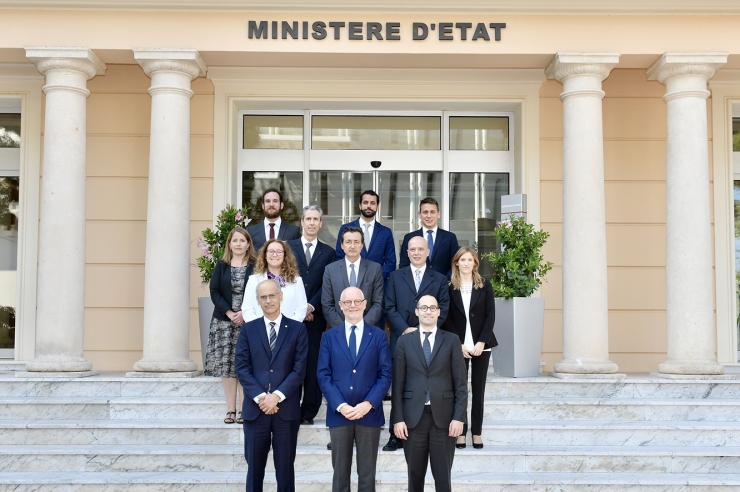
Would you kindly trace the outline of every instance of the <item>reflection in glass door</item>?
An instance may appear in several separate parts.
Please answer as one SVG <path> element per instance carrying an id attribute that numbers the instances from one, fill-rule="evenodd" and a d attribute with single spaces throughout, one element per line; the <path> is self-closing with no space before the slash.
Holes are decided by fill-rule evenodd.
<path id="1" fill-rule="evenodd" d="M 21 113 L 0 113 L 0 358 L 13 358 L 15 343 L 15 319 L 17 292 L 17 280 L 19 188 L 20 150 L 21 136 L 20 132 L 21 124 Z"/>

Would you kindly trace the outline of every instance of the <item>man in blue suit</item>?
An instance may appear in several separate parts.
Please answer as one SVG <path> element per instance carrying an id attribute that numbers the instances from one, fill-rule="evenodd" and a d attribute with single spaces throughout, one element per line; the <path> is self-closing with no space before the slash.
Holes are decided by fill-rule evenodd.
<path id="1" fill-rule="evenodd" d="M 271 445 L 273 450 L 273 458 L 279 492 L 295 492 L 294 465 L 300 414 L 299 390 L 305 375 L 308 341 L 305 326 L 300 322 L 281 316 L 280 309 L 282 294 L 279 286 L 274 280 L 265 280 L 257 286 L 256 295 L 264 316 L 242 325 L 235 353 L 235 370 L 245 395 L 242 412 L 244 421 L 245 455 L 248 466 L 246 485 L 247 492 L 262 492 L 266 464 Z"/>
<path id="2" fill-rule="evenodd" d="M 438 227 L 438 221 L 441 216 L 437 200 L 428 196 L 420 202 L 419 216 L 423 224 L 422 228 L 405 235 L 401 248 L 400 257 L 400 268 L 404 268 L 410 264 L 407 251 L 409 241 L 412 237 L 421 236 L 426 240 L 429 248 L 429 256 L 427 263 L 433 270 L 443 274 L 449 279 L 451 275 L 451 268 L 452 260 L 459 248 L 458 240 L 455 234 Z"/>
<path id="3" fill-rule="evenodd" d="M 335 261 L 335 253 L 333 248 L 317 240 L 318 232 L 322 225 L 323 210 L 314 204 L 304 207 L 301 222 L 303 234 L 300 239 L 287 241 L 295 255 L 308 302 L 308 309 L 304 321 L 308 335 L 308 353 L 306 375 L 303 384 L 301 408 L 301 424 L 313 425 L 313 420 L 319 411 L 322 400 L 322 395 L 317 378 L 317 365 L 321 339 L 327 325 L 321 302 L 322 284 L 325 266 Z"/>
<path id="4" fill-rule="evenodd" d="M 378 209 L 380 198 L 378 194 L 372 190 L 365 190 L 360 197 L 359 209 L 361 214 L 359 218 L 349 223 L 342 225 L 337 236 L 337 243 L 335 248 L 337 261 L 345 256 L 341 243 L 342 231 L 349 226 L 360 228 L 363 232 L 364 238 L 364 245 L 361 251 L 361 257 L 375 262 L 381 265 L 384 281 L 388 279 L 390 273 L 396 269 L 396 254 L 392 230 L 378 222 L 375 218 Z"/>
<path id="5" fill-rule="evenodd" d="M 327 401 L 327 414 L 326 423 L 330 430 L 333 469 L 334 469 L 332 492 L 350 492 L 351 465 L 354 444 L 357 450 L 358 492 L 374 492 L 376 467 L 380 430 L 384 424 L 383 399 L 391 383 L 391 360 L 385 331 L 363 322 L 365 298 L 362 290 L 350 286 L 342 292 L 339 303 L 345 318 L 344 324 L 327 331 L 322 340 L 318 368 L 319 383 Z"/>

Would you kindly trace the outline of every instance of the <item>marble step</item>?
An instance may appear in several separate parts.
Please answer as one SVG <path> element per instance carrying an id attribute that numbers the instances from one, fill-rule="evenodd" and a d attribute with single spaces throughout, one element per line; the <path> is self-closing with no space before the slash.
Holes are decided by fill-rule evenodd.
<path id="1" fill-rule="evenodd" d="M 481 469 L 493 473 L 681 473 L 701 474 L 732 473 L 740 471 L 740 447 L 655 447 L 649 448 L 637 446 L 611 447 L 546 447 L 498 446 L 478 450 L 470 448 L 456 450 L 453 472 L 463 474 L 478 473 Z M 213 472 L 247 471 L 242 445 L 197 445 L 193 446 L 171 445 L 112 445 L 96 446 L 58 445 L 19 445 L 0 447 L 0 470 L 7 472 Z M 325 446 L 298 446 L 295 464 L 296 472 L 332 472 L 331 453 Z M 407 467 L 401 451 L 393 452 L 378 451 L 377 472 L 405 472 Z M 267 467 L 268 471 L 274 471 L 271 458 Z"/>
<path id="2" fill-rule="evenodd" d="M 486 396 L 492 398 L 589 398 L 612 399 L 646 398 L 661 399 L 740 399 L 740 380 L 669 380 L 640 375 L 631 375 L 624 380 L 563 380 L 547 376 L 515 379 L 489 376 L 487 382 Z M 127 378 L 120 374 L 108 375 L 77 379 L 15 378 L 12 372 L 0 373 L 0 399 L 7 397 L 82 397 L 112 398 L 133 397 L 223 397 L 220 379 L 208 377 L 188 378 Z"/>
<path id="3" fill-rule="evenodd" d="M 615 420 L 638 421 L 714 421 L 723 422 L 740 421 L 740 400 L 689 400 L 581 399 L 487 399 L 484 405 L 484 420 Z M 5 397 L 0 400 L 0 420 L 27 419 L 130 420 L 135 419 L 149 420 L 168 419 L 223 419 L 226 405 L 220 397 L 142 398 L 119 398 L 105 399 L 88 397 L 62 398 L 47 398 Z M 389 416 L 390 402 L 384 402 L 385 415 Z M 326 417 L 326 404 L 322 404 L 320 418 Z"/>
<path id="4" fill-rule="evenodd" d="M 565 473 L 471 473 L 463 476 L 453 475 L 453 490 L 464 492 L 607 492 L 668 491 L 685 492 L 689 491 L 736 492 L 740 486 L 740 474 L 675 474 Z M 77 473 L 24 473 L 0 472 L 0 492 L 65 492 L 162 491 L 185 490 L 189 492 L 240 491 L 244 490 L 245 476 L 244 472 L 205 473 L 201 472 L 139 473 Z M 331 491 L 331 472 L 306 472 L 296 475 L 296 490 L 303 492 Z M 377 492 L 402 492 L 408 490 L 406 473 L 396 472 L 376 474 Z M 275 490 L 275 474 L 269 473 L 266 477 L 266 490 Z M 433 478 L 428 474 L 426 478 L 426 487 L 433 491 Z"/>
<path id="5" fill-rule="evenodd" d="M 740 425 L 736 422 L 689 422 L 569 421 L 484 421 L 482 436 L 486 446 L 699 446 L 704 447 L 727 446 L 740 447 Z M 191 445 L 238 445 L 244 443 L 241 426 L 224 424 L 217 420 L 52 420 L 0 420 L 0 442 L 4 445 Z M 298 445 L 325 445 L 329 440 L 329 433 L 324 422 L 316 420 L 314 425 L 302 425 L 298 437 Z M 383 431 L 380 436 L 388 435 Z"/>

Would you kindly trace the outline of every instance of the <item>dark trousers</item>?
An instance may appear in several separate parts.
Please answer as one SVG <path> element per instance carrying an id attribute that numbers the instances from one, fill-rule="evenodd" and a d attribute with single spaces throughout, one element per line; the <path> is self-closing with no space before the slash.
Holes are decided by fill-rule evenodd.
<path id="1" fill-rule="evenodd" d="M 332 492 L 350 492 L 351 470 L 353 451 L 353 444 L 356 443 L 357 453 L 358 492 L 375 492 L 376 469 L 380 432 L 381 427 L 372 427 L 355 424 L 350 424 L 343 426 L 329 427 L 332 447 L 332 458 L 333 472 Z"/>
<path id="2" fill-rule="evenodd" d="M 431 464 L 431 469 L 435 482 L 435 492 L 451 492 L 451 471 L 455 450 L 455 438 L 449 436 L 449 428 L 441 429 L 435 425 L 430 406 L 426 405 L 419 422 L 414 428 L 407 429 L 409 436 L 403 447 L 408 469 L 408 491 L 413 492 L 423 492 L 428 462 Z"/>
<path id="3" fill-rule="evenodd" d="M 480 436 L 482 432 L 482 425 L 484 414 L 484 399 L 488 369 L 492 352 L 485 351 L 479 356 L 475 356 L 471 359 L 465 358 L 466 371 L 470 371 L 472 399 L 471 412 L 471 432 L 473 435 Z M 467 422 L 465 422 L 462 436 L 467 434 L 468 427 Z M 472 369 L 470 369 L 471 363 L 472 359 Z"/>
<path id="4" fill-rule="evenodd" d="M 296 420 L 284 420 L 276 414 L 271 415 L 261 414 L 253 421 L 244 420 L 245 456 L 248 466 L 246 485 L 246 492 L 262 492 L 268 455 L 271 445 L 273 450 L 273 458 L 277 481 L 277 492 L 295 492 L 295 486 L 294 462 L 296 454 L 297 438 L 300 422 Z"/>
<path id="5" fill-rule="evenodd" d="M 321 339 L 323 335 L 325 323 L 319 327 L 311 326 L 307 327 L 308 341 L 308 351 L 306 369 L 306 373 L 303 384 L 302 390 L 301 413 L 301 420 L 314 419 L 318 413 L 321 405 L 323 396 L 318 382 L 317 373 L 317 369 Z"/>

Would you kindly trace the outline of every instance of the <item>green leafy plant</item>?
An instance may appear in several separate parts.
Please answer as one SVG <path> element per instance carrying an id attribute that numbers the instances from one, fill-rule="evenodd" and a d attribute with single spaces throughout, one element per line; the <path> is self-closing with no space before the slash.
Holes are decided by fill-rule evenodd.
<path id="1" fill-rule="evenodd" d="M 203 283 L 209 282 L 217 263 L 223 256 L 226 245 L 226 241 L 231 230 L 238 226 L 245 228 L 254 217 L 255 209 L 249 203 L 239 210 L 230 204 L 220 212 L 213 230 L 210 228 L 203 230 L 202 237 L 197 240 L 197 244 L 202 253 L 197 260 L 197 264 L 200 269 L 201 277 Z"/>
<path id="2" fill-rule="evenodd" d="M 528 297 L 539 288 L 547 272 L 552 269 L 552 263 L 544 261 L 541 251 L 549 236 L 548 232 L 535 229 L 533 225 L 527 223 L 525 217 L 519 217 L 511 220 L 502 222 L 493 232 L 500 247 L 500 252 L 494 252 L 484 255 L 490 262 L 493 272 L 491 281 L 496 297 L 510 299 L 514 297 Z"/>

